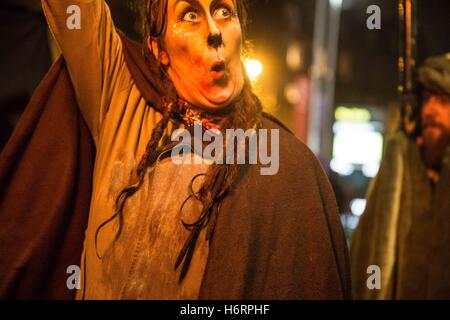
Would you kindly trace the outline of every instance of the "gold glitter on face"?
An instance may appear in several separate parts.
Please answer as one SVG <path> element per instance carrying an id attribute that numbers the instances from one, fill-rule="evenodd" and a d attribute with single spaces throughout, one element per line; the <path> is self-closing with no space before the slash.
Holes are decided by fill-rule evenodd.
<path id="1" fill-rule="evenodd" d="M 242 91 L 244 80 L 241 59 L 242 35 L 241 26 L 236 11 L 236 7 L 233 0 L 168 0 L 168 17 L 167 28 L 164 38 L 164 48 L 168 58 L 168 72 L 180 96 L 191 104 L 204 109 L 217 109 L 229 105 Z"/>

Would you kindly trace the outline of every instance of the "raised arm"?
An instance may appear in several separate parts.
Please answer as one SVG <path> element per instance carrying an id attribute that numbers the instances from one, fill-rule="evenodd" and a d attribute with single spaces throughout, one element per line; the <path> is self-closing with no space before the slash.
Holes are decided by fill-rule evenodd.
<path id="1" fill-rule="evenodd" d="M 109 8 L 103 0 L 42 0 L 42 5 L 51 30 L 59 46 L 66 61 L 81 111 L 88 125 L 95 140 L 99 133 L 99 129 L 109 104 L 118 73 L 118 65 L 123 64 L 122 45 L 119 37 L 115 30 Z"/>

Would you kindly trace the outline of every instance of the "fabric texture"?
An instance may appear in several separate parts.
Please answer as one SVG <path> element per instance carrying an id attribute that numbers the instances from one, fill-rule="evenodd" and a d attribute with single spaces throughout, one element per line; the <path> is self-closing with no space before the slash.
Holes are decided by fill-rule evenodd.
<path id="1" fill-rule="evenodd" d="M 429 58 L 425 61 L 423 65 L 419 68 L 418 75 L 418 79 L 421 84 L 426 88 L 434 92 L 442 94 L 450 95 L 450 52 L 445 55 L 437 56 Z"/>
<path id="2" fill-rule="evenodd" d="M 449 298 L 450 279 L 447 271 L 450 256 L 445 248 L 450 230 L 447 220 L 450 212 L 450 202 L 447 196 L 450 184 L 449 174 L 450 147 L 444 161 L 444 165 L 440 180 L 434 189 L 427 175 L 418 146 L 403 133 L 399 132 L 388 140 L 379 173 L 370 187 L 366 209 L 353 236 L 350 250 L 353 294 L 355 299 L 412 299 Z M 370 274 L 366 273 L 369 266 L 379 266 L 381 271 L 381 289 L 370 290 L 366 284 Z"/>
<path id="3" fill-rule="evenodd" d="M 92 174 L 95 152 L 93 141 L 78 108 L 69 76 L 63 60 L 61 58 L 51 69 L 34 94 L 25 112 L 22 116 L 12 136 L 0 155 L 0 243 L 0 298 L 68 299 L 74 296 L 66 287 L 67 274 L 66 270 L 69 265 L 79 265 L 81 251 L 83 247 L 83 235 L 86 227 L 90 203 Z"/>

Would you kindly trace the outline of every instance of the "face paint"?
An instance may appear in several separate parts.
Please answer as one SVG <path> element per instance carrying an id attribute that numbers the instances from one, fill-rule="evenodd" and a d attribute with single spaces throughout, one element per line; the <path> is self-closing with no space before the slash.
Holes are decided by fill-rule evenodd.
<path id="1" fill-rule="evenodd" d="M 241 53 L 242 35 L 240 23 L 236 13 L 236 8 L 232 0 L 168 0 L 168 7 L 167 28 L 164 38 L 164 50 L 168 56 L 168 73 L 176 88 L 178 93 L 183 99 L 200 108 L 212 111 L 225 107 L 235 100 L 242 90 L 244 82 L 243 71 L 241 61 Z"/>

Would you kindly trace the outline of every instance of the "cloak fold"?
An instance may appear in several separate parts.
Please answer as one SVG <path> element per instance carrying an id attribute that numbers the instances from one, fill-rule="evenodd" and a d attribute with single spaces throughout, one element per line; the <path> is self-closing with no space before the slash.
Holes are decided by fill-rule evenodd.
<path id="1" fill-rule="evenodd" d="M 71 265 L 78 265 L 83 246 L 83 237 L 87 222 L 90 202 L 92 173 L 95 154 L 94 145 L 87 127 L 80 114 L 67 69 L 63 59 L 58 59 L 37 89 L 19 122 L 11 138 L 0 155 L 0 298 L 27 298 L 68 299 L 73 297 L 73 293 L 66 289 L 66 268 Z"/>
<path id="2" fill-rule="evenodd" d="M 280 170 L 276 176 L 261 176 L 257 165 L 251 165 L 239 179 L 233 192 L 224 199 L 210 246 L 210 251 L 199 299 L 341 299 L 350 297 L 350 278 L 346 245 L 332 189 L 322 169 L 313 154 L 275 119 L 266 115 L 263 123 L 265 128 L 280 129 Z M 10 140 L 0 155 L 0 299 L 74 299 L 75 291 L 68 290 L 66 283 L 69 276 L 66 271 L 70 265 L 79 265 L 90 204 L 95 148 L 92 138 L 79 110 L 65 63 L 62 56 L 53 66 L 36 91 Z M 162 106 L 162 86 L 154 74 L 155 62 L 142 54 L 142 47 L 121 34 L 126 62 L 136 84 L 149 105 Z"/>

